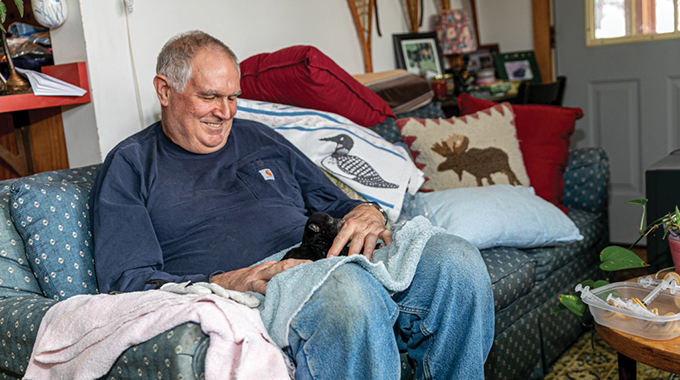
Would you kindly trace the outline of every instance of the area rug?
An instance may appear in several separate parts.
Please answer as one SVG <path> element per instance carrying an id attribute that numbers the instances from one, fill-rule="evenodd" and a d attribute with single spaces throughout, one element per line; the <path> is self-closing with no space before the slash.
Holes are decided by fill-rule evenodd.
<path id="1" fill-rule="evenodd" d="M 567 352 L 560 357 L 556 363 L 551 366 L 544 380 L 576 379 L 581 380 L 618 380 L 618 369 L 617 352 L 606 344 L 596 332 L 594 336 L 594 349 L 591 343 L 591 331 L 587 331 L 571 346 Z M 680 375 L 675 375 L 638 362 L 637 367 L 637 380 L 680 380 Z"/>

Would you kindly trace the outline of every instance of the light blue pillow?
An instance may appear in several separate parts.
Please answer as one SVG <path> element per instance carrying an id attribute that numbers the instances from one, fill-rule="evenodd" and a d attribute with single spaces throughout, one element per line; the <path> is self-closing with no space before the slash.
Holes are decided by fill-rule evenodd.
<path id="1" fill-rule="evenodd" d="M 569 244 L 584 238 L 570 218 L 554 205 L 535 195 L 534 189 L 529 187 L 505 185 L 493 185 L 491 186 L 458 188 L 417 194 L 415 201 L 421 203 L 433 224 L 446 229 L 449 233 L 457 235 L 467 240 L 481 250 L 499 246 L 521 248 L 533 248 Z"/>
<path id="2" fill-rule="evenodd" d="M 17 181 L 12 186 L 10 205 L 10 214 L 17 229 L 23 240 L 28 263 L 38 280 L 38 284 L 45 296 L 59 301 L 80 294 L 98 294 L 97 285 L 94 270 L 92 239 L 90 229 L 88 201 L 92 183 L 41 183 Z"/>

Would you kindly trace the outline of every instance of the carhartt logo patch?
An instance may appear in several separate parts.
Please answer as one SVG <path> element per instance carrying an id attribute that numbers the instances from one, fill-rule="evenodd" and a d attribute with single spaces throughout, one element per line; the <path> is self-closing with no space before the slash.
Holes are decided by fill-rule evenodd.
<path id="1" fill-rule="evenodd" d="M 261 169 L 263 170 L 259 170 L 259 172 L 265 180 L 275 180 L 275 179 L 274 175 L 270 169 Z"/>

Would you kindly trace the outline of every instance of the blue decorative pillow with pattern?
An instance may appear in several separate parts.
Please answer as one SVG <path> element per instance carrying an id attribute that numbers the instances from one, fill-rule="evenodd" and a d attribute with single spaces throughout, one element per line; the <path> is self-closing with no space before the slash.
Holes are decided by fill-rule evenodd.
<path id="1" fill-rule="evenodd" d="M 38 281 L 39 286 L 46 297 L 62 300 L 80 294 L 98 294 L 94 268 L 92 239 L 90 229 L 88 201 L 92 183 L 38 183 L 31 181 L 18 181 L 12 184 L 10 214 L 16 227 L 23 240 L 28 262 Z"/>

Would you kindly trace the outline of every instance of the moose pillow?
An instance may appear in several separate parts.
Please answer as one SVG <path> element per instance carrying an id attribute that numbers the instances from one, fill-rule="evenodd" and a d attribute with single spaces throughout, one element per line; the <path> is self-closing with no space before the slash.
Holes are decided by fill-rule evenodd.
<path id="1" fill-rule="evenodd" d="M 400 133 L 410 150 L 417 167 L 424 172 L 426 180 L 420 191 L 434 191 L 464 187 L 484 186 L 500 184 L 531 186 L 525 167 L 517 138 L 512 107 L 506 102 L 476 113 L 460 117 L 447 119 L 423 119 L 413 118 L 397 120 Z"/>

